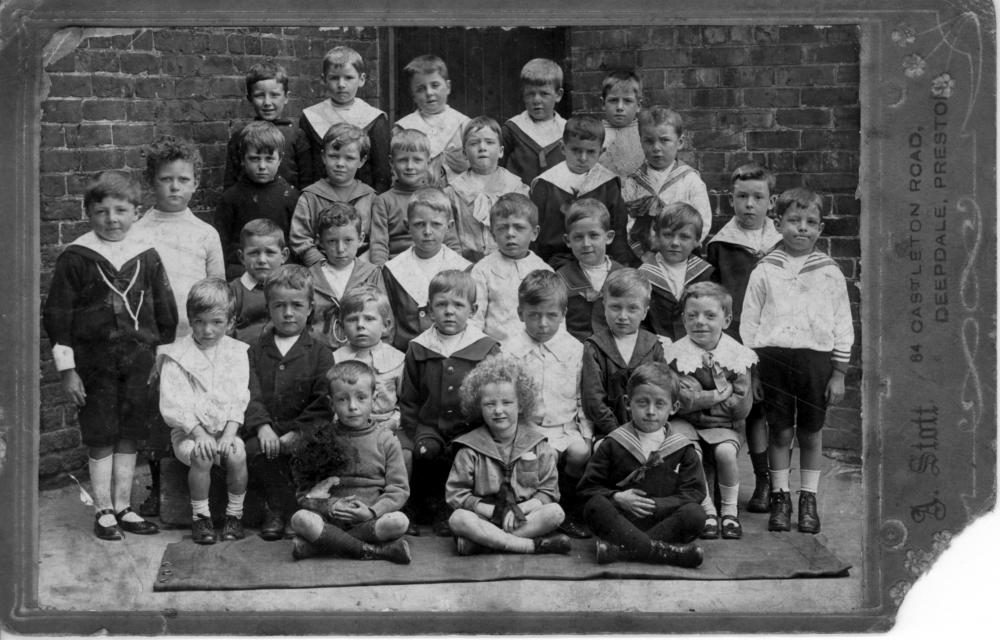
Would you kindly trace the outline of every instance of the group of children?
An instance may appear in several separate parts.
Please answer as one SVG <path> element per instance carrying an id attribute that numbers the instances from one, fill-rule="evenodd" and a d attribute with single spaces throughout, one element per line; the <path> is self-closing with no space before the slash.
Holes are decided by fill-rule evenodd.
<path id="1" fill-rule="evenodd" d="M 331 98 L 304 110 L 297 127 L 283 118 L 289 78 L 276 64 L 255 65 L 247 75 L 247 94 L 258 118 L 235 133 L 228 146 L 227 183 L 211 229 L 188 209 L 202 167 L 199 153 L 189 142 L 164 138 L 148 148 L 146 177 L 155 195 L 155 206 L 138 218 L 139 188 L 121 174 L 103 173 L 86 191 L 84 203 L 93 230 L 73 242 L 58 259 L 43 317 L 64 390 L 78 407 L 83 442 L 89 449 L 99 539 L 158 530 L 130 507 L 136 452 L 157 410 L 170 429 L 173 454 L 188 467 L 194 543 L 244 538 L 242 514 L 247 487 L 260 492 L 268 509 L 259 534 L 268 541 L 294 536 L 294 558 L 323 555 L 410 562 L 406 538 L 428 524 L 465 555 L 489 549 L 525 553 L 569 553 L 571 538 L 595 536 L 598 563 L 624 559 L 696 567 L 704 558 L 695 538 L 740 538 L 738 453 L 747 439 L 757 481 L 747 511 L 770 513 L 769 530 L 791 530 L 790 447 L 795 436 L 800 450 L 799 532 L 820 531 L 816 505 L 825 407 L 842 398 L 853 333 L 845 280 L 835 262 L 814 248 L 822 227 L 822 198 L 803 188 L 776 194 L 773 174 L 754 164 L 732 173 L 733 218 L 702 248 L 712 221 L 707 192 L 696 171 L 676 158 L 684 142 L 681 116 L 664 106 L 641 109 L 641 80 L 632 72 L 610 74 L 603 85 L 606 123 L 584 115 L 564 120 L 553 110 L 562 97 L 562 70 L 551 60 L 533 59 L 521 70 L 525 111 L 501 125 L 487 116 L 469 119 L 447 105 L 451 87 L 443 60 L 423 55 L 405 67 L 418 111 L 394 123 L 355 95 L 367 80 L 364 62 L 354 50 L 336 46 L 324 59 L 323 77 Z M 215 531 L 208 500 L 212 466 L 225 468 L 228 498 L 222 532 Z"/>

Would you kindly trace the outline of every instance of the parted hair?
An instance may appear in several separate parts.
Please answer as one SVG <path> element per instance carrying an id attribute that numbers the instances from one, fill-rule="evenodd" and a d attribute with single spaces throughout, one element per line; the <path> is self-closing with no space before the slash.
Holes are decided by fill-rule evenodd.
<path id="1" fill-rule="evenodd" d="M 280 130 L 272 123 L 264 120 L 256 120 L 247 124 L 240 132 L 238 137 L 239 149 L 241 156 L 253 150 L 282 155 L 284 144 L 284 137 Z"/>
<path id="2" fill-rule="evenodd" d="M 88 184 L 84 194 L 84 207 L 89 216 L 91 206 L 100 202 L 107 198 L 112 198 L 129 202 L 134 206 L 139 206 L 141 202 L 141 188 L 131 176 L 121 172 L 108 171 L 100 174 Z"/>
<path id="3" fill-rule="evenodd" d="M 314 288 L 314 281 L 309 269 L 301 265 L 286 264 L 280 266 L 271 273 L 264 282 L 265 299 L 269 300 L 272 290 L 279 287 L 299 291 L 305 291 L 310 302 L 313 298 Z"/>
<path id="4" fill-rule="evenodd" d="M 430 145 L 428 137 L 421 131 L 414 129 L 402 129 L 392 135 L 390 143 L 390 157 L 401 152 L 421 152 L 430 155 Z"/>
<path id="5" fill-rule="evenodd" d="M 634 268 L 624 268 L 612 271 L 608 275 L 602 288 L 602 294 L 606 297 L 640 296 L 648 303 L 651 296 L 651 284 L 643 274 Z"/>
<path id="6" fill-rule="evenodd" d="M 146 169 L 144 175 L 149 184 L 153 184 L 157 173 L 161 166 L 178 160 L 187 162 L 191 164 L 195 181 L 200 182 L 199 178 L 203 165 L 202 157 L 196 146 L 192 142 L 171 136 L 163 136 L 145 148 L 146 160 Z"/>
<path id="7" fill-rule="evenodd" d="M 360 236 L 362 229 L 363 219 L 352 204 L 345 202 L 334 201 L 330 203 L 327 207 L 320 212 L 317 218 L 316 231 L 316 239 L 318 240 L 329 229 L 335 227 L 341 227 L 353 225 Z"/>
<path id="8" fill-rule="evenodd" d="M 438 73 L 443 79 L 448 80 L 449 78 L 447 66 L 443 60 L 438 56 L 431 54 L 425 54 L 414 58 L 402 69 L 408 80 L 412 80 L 417 74 L 425 74 Z"/>
<path id="9" fill-rule="evenodd" d="M 224 279 L 211 277 L 197 281 L 189 290 L 186 302 L 186 310 L 189 322 L 202 313 L 221 310 L 225 312 L 229 321 L 235 317 L 237 301 Z"/>
<path id="10" fill-rule="evenodd" d="M 533 379 L 521 366 L 518 360 L 511 356 L 503 354 L 497 354 L 486 357 L 465 377 L 459 389 L 460 401 L 463 412 L 470 421 L 476 422 L 482 418 L 480 403 L 483 389 L 486 385 L 505 382 L 513 385 L 518 403 L 518 418 L 523 418 L 533 415 L 536 402 L 537 388 Z"/>
<path id="11" fill-rule="evenodd" d="M 605 138 L 605 130 L 603 125 L 600 120 L 591 116 L 583 115 L 576 115 L 569 118 L 566 123 L 563 133 L 562 139 L 564 143 L 574 140 L 603 142 Z"/>
<path id="12" fill-rule="evenodd" d="M 626 384 L 626 393 L 631 395 L 638 386 L 649 384 L 666 390 L 672 400 L 677 399 L 679 392 L 679 382 L 677 374 L 666 364 L 661 362 L 646 362 L 637 367 L 629 378 Z"/>
<path id="13" fill-rule="evenodd" d="M 490 209 L 490 217 L 491 223 L 511 217 L 522 217 L 526 219 L 532 227 L 537 226 L 539 215 L 537 207 L 531 199 L 526 195 L 519 193 L 508 193 L 500 196 Z"/>
<path id="14" fill-rule="evenodd" d="M 562 68 L 557 63 L 550 59 L 544 58 L 534 58 L 526 63 L 522 68 L 520 74 L 520 81 L 523 86 L 538 86 L 551 85 L 556 92 L 562 88 L 564 76 Z"/>
<path id="15" fill-rule="evenodd" d="M 773 192 L 776 186 L 776 178 L 773 172 L 766 168 L 756 163 L 746 163 L 736 168 L 731 175 L 731 183 L 734 184 L 739 181 L 744 180 L 762 180 L 766 182 L 769 192 Z"/>
<path id="16" fill-rule="evenodd" d="M 676 202 L 664 206 L 654 218 L 653 225 L 654 232 L 659 233 L 663 231 L 674 231 L 684 226 L 689 225 L 693 226 L 699 238 L 703 227 L 703 221 L 700 214 L 692 205 L 682 202 Z"/>
<path id="17" fill-rule="evenodd" d="M 355 50 L 346 46 L 336 46 L 328 51 L 325 55 L 323 61 L 323 75 L 325 76 L 331 68 L 346 65 L 351 65 L 360 74 L 366 73 L 365 63 L 361 55 Z"/>
<path id="18" fill-rule="evenodd" d="M 528 273 L 522 280 L 518 288 L 518 300 L 519 306 L 533 306 L 554 301 L 565 311 L 568 303 L 568 289 L 562 277 L 551 271 L 540 269 Z"/>
<path id="19" fill-rule="evenodd" d="M 821 196 L 815 192 L 805 187 L 795 187 L 784 191 L 778 197 L 775 204 L 775 212 L 779 220 L 786 211 L 794 206 L 800 209 L 807 209 L 811 207 L 815 207 L 822 218 L 823 206 L 823 200 Z"/>
<path id="20" fill-rule="evenodd" d="M 683 290 L 679 303 L 682 310 L 686 308 L 687 300 L 709 298 L 717 300 L 726 316 L 732 316 L 732 296 L 728 290 L 720 284 L 712 282 L 698 282 L 690 285 Z"/>
<path id="21" fill-rule="evenodd" d="M 245 82 L 248 100 L 252 98 L 252 91 L 255 84 L 259 82 L 272 79 L 277 81 L 282 87 L 285 93 L 288 93 L 289 78 L 286 69 L 282 66 L 271 61 L 264 62 L 255 64 L 250 67 L 245 76 Z"/>
<path id="22" fill-rule="evenodd" d="M 647 128 L 665 125 L 672 126 L 678 136 L 683 136 L 683 117 L 676 111 L 667 107 L 659 105 L 654 105 L 640 111 L 637 118 L 638 124 L 640 131 Z"/>
<path id="23" fill-rule="evenodd" d="M 267 218 L 257 218 L 247 222 L 241 229 L 240 234 L 240 244 L 241 248 L 245 247 L 250 238 L 255 237 L 271 237 L 275 238 L 278 244 L 279 248 L 284 249 L 286 245 L 284 233 L 282 229 L 273 221 Z"/>
<path id="24" fill-rule="evenodd" d="M 611 230 L 611 223 L 610 214 L 605 204 L 594 198 L 583 198 L 574 201 L 569 205 L 564 219 L 565 231 L 568 233 L 572 225 L 582 220 L 592 218 L 597 219 L 605 231 Z"/>
<path id="25" fill-rule="evenodd" d="M 344 146 L 351 144 L 357 144 L 359 153 L 362 158 L 367 157 L 370 149 L 370 140 L 367 134 L 360 128 L 354 125 L 342 122 L 332 125 L 323 138 L 322 145 L 324 152 L 327 148 L 332 146 L 334 150 L 338 150 Z"/>
<path id="26" fill-rule="evenodd" d="M 635 71 L 628 69 L 622 69 L 609 72 L 602 81 L 601 88 L 601 92 L 602 100 L 606 98 L 611 89 L 619 86 L 626 85 L 634 89 L 637 99 L 642 99 L 643 85 L 641 78 Z"/>
<path id="27" fill-rule="evenodd" d="M 447 293 L 456 293 L 462 296 L 472 304 L 476 304 L 476 284 L 471 275 L 466 271 L 452 269 L 439 272 L 431 279 L 428 289 L 428 302 L 431 303 L 436 295 Z"/>
<path id="28" fill-rule="evenodd" d="M 440 189 L 433 187 L 424 187 L 416 190 L 407 205 L 407 219 L 409 219 L 417 207 L 424 207 L 443 215 L 450 221 L 452 213 L 452 207 L 450 199 Z"/>

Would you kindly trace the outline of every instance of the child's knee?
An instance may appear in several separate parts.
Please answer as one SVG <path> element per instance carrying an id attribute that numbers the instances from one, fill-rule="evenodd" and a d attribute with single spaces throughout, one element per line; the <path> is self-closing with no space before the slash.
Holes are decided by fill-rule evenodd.
<path id="1" fill-rule="evenodd" d="M 449 526 L 452 530 L 460 533 L 469 530 L 474 527 L 479 518 L 474 512 L 464 509 L 455 509 L 449 518 Z"/>
<path id="2" fill-rule="evenodd" d="M 565 518 L 565 513 L 561 506 L 557 503 L 549 503 L 544 505 L 537 510 L 538 518 L 550 525 L 557 526 L 562 523 Z"/>
<path id="3" fill-rule="evenodd" d="M 582 438 L 571 443 L 565 452 L 565 460 L 567 465 L 571 467 L 582 467 L 589 460 L 590 454 L 590 448 L 588 443 Z"/>
<path id="4" fill-rule="evenodd" d="M 378 518 L 375 524 L 375 534 L 381 540 L 392 540 L 403 536 L 409 526 L 409 519 L 404 513 L 398 511 L 385 514 Z"/>
<path id="5" fill-rule="evenodd" d="M 811 432 L 800 430 L 796 434 L 796 439 L 801 449 L 810 449 L 820 447 L 822 443 L 821 431 Z"/>
<path id="6" fill-rule="evenodd" d="M 736 464 L 739 450 L 738 445 L 732 442 L 723 442 L 715 446 L 715 456 L 717 464 L 727 466 Z"/>
<path id="7" fill-rule="evenodd" d="M 325 523 L 320 515 L 314 512 L 304 509 L 300 509 L 293 514 L 290 520 L 290 525 L 295 533 L 311 541 L 319 537 Z"/>
<path id="8" fill-rule="evenodd" d="M 680 520 L 681 524 L 684 529 L 692 529 L 700 531 L 704 526 L 707 515 L 704 509 L 700 504 L 692 503 L 686 503 L 677 510 L 676 515 Z"/>
<path id="9" fill-rule="evenodd" d="M 771 444 L 783 446 L 788 446 L 791 444 L 794 433 L 794 428 L 790 426 L 786 427 L 777 427 L 773 425 L 769 425 L 769 439 Z"/>
<path id="10" fill-rule="evenodd" d="M 443 451 L 443 447 L 441 443 L 435 439 L 431 438 L 422 438 L 417 441 L 414 451 L 412 455 L 417 459 L 422 460 L 435 460 L 442 456 Z"/>

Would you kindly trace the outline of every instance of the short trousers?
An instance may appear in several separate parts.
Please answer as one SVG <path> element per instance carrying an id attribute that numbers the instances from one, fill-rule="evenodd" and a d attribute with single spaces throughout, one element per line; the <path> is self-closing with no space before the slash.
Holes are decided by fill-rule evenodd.
<path id="1" fill-rule="evenodd" d="M 542 429 L 548 441 L 549 446 L 556 451 L 561 453 L 567 450 L 572 443 L 579 441 L 590 447 L 590 440 L 582 434 L 578 422 L 570 422 L 559 425 L 545 426 Z"/>
<path id="2" fill-rule="evenodd" d="M 151 346 L 141 345 L 125 354 L 113 348 L 98 354 L 94 349 L 77 349 L 75 355 L 78 362 L 77 372 L 81 379 L 86 395 L 86 404 L 79 408 L 78 419 L 83 444 L 89 447 L 105 447 L 115 445 L 120 439 L 143 440 L 149 436 L 150 411 L 156 410 L 147 384 L 155 360 Z"/>
<path id="3" fill-rule="evenodd" d="M 769 428 L 788 428 L 793 426 L 806 432 L 816 433 L 824 426 L 826 411 L 826 388 L 833 372 L 831 353 L 811 350 L 776 347 L 756 348 L 759 359 L 758 369 L 764 394 L 764 411 Z"/>

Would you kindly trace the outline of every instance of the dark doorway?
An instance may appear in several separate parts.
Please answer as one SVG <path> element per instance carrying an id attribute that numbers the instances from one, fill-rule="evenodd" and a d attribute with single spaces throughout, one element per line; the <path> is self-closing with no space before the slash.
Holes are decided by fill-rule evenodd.
<path id="1" fill-rule="evenodd" d="M 393 121 L 413 111 L 415 107 L 410 95 L 408 82 L 401 69 L 416 56 L 430 53 L 440 56 L 447 64 L 452 85 L 449 105 L 470 117 L 488 115 L 497 119 L 500 123 L 524 110 L 519 83 L 520 69 L 528 61 L 537 57 L 551 58 L 564 69 L 564 96 L 556 111 L 567 118 L 571 108 L 566 28 L 452 28 L 393 28 L 390 62 L 393 66 L 386 76 L 395 79 L 397 84 L 386 92 L 389 97 L 389 116 Z"/>

